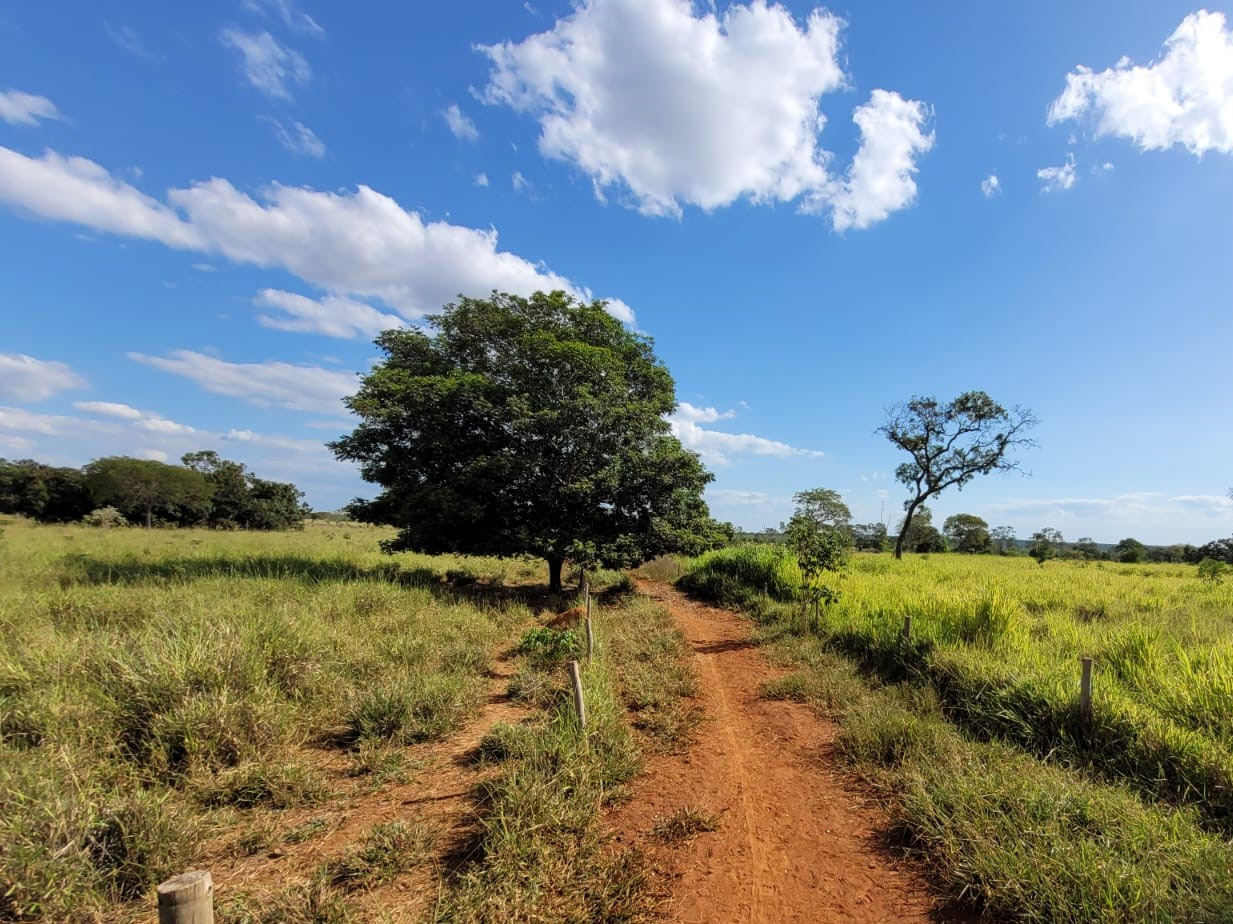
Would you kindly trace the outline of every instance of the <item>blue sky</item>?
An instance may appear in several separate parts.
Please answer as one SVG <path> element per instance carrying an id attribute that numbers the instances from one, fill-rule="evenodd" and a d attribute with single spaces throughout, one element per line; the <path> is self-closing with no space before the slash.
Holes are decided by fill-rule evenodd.
<path id="1" fill-rule="evenodd" d="M 414 322 L 456 295 L 553 287 L 611 300 L 610 311 L 649 335 L 676 379 L 681 404 L 672 425 L 717 475 L 708 495 L 715 515 L 754 530 L 787 518 L 793 492 L 820 485 L 841 490 L 859 521 L 896 520 L 905 495 L 891 475 L 901 456 L 875 431 L 893 402 L 978 389 L 1037 413 L 1039 448 L 1022 456 L 1031 478 L 992 476 L 934 501 L 935 520 L 968 511 L 1027 535 L 1044 526 L 1102 541 L 1199 542 L 1233 533 L 1230 345 L 1233 341 L 1233 40 L 1228 7 L 1153 3 L 751 5 L 655 0 L 347 6 L 311 0 L 237 0 L 213 4 L 75 3 L 0 5 L 0 455 L 75 464 L 119 452 L 175 460 L 185 451 L 212 447 L 267 476 L 294 480 L 325 510 L 373 490 L 322 447 L 349 427 L 340 399 L 374 358 L 374 332 Z"/>

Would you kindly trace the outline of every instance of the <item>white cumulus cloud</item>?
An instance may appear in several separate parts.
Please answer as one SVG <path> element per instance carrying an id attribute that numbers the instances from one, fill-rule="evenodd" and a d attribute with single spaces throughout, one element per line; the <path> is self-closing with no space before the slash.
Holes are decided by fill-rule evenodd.
<path id="1" fill-rule="evenodd" d="M 292 99 L 291 86 L 306 84 L 311 77 L 311 70 L 306 60 L 297 52 L 282 45 L 267 32 L 245 32 L 236 28 L 226 28 L 220 34 L 221 42 L 239 53 L 241 71 L 248 83 L 271 99 L 288 100 Z"/>
<path id="2" fill-rule="evenodd" d="M 59 361 L 40 360 L 25 354 L 0 354 L 0 398 L 26 402 L 42 401 L 64 391 L 84 387 L 87 383 L 67 365 Z"/>
<path id="3" fill-rule="evenodd" d="M 732 410 L 720 411 L 714 407 L 698 407 L 688 402 L 680 402 L 673 416 L 677 420 L 695 423 L 710 423 L 732 418 L 736 416 L 736 412 Z"/>
<path id="4" fill-rule="evenodd" d="M 1000 193 L 1001 189 L 1000 181 L 996 174 L 991 174 L 981 181 L 981 189 L 982 193 L 986 198 L 990 198 Z"/>
<path id="5" fill-rule="evenodd" d="M 698 453 L 706 463 L 713 465 L 728 465 L 734 456 L 749 455 L 779 457 L 803 456 L 822 457 L 824 453 L 794 447 L 782 442 L 750 434 L 735 434 L 708 429 L 699 425 L 729 419 L 736 415 L 733 411 L 720 411 L 713 407 L 698 407 L 682 401 L 673 413 L 667 416 L 672 434 L 678 438 L 684 447 Z"/>
<path id="6" fill-rule="evenodd" d="M 0 92 L 0 119 L 13 124 L 35 125 L 40 120 L 63 118 L 55 104 L 48 98 L 11 89 Z"/>
<path id="7" fill-rule="evenodd" d="M 438 309 L 461 293 L 483 296 L 495 289 L 526 295 L 536 290 L 562 289 L 589 300 L 591 291 L 527 259 L 498 249 L 498 233 L 492 229 L 480 230 L 422 218 L 385 195 L 363 185 L 351 192 L 331 192 L 272 184 L 256 198 L 219 177 L 169 191 L 163 204 L 86 158 L 66 158 L 51 150 L 35 159 L 0 146 L 0 200 L 43 217 L 77 224 L 96 230 L 155 240 L 174 248 L 223 255 L 235 262 L 282 269 L 331 294 L 379 300 L 409 320 Z M 632 324 L 632 312 L 627 304 L 613 299 L 609 312 Z"/>
<path id="8" fill-rule="evenodd" d="M 544 156 L 573 164 L 589 176 L 600 199 L 613 190 L 645 214 L 678 216 L 687 204 L 710 210 L 744 199 L 756 202 L 799 201 L 804 211 L 819 212 L 833 205 L 836 228 L 864 227 L 909 204 L 915 196 L 914 157 L 932 146 L 932 135 L 924 135 L 925 106 L 880 89 L 854 114 L 864 141 L 844 181 L 827 172 L 832 156 L 819 142 L 826 119 L 820 108 L 820 97 L 845 85 L 839 58 L 842 20 L 818 8 L 800 26 L 783 6 L 759 1 L 729 5 L 720 13 L 696 10 L 689 0 L 584 0 L 550 29 L 522 40 L 480 47 L 493 63 L 483 100 L 535 115 L 541 128 L 539 147 Z"/>
<path id="9" fill-rule="evenodd" d="M 1038 169 L 1036 175 L 1042 182 L 1042 189 L 1046 192 L 1051 192 L 1067 190 L 1073 187 L 1077 179 L 1075 158 L 1073 154 L 1068 154 L 1066 163 L 1059 166 L 1051 166 Z"/>
<path id="10" fill-rule="evenodd" d="M 1067 75 L 1065 90 L 1051 103 L 1047 118 L 1050 125 L 1091 115 L 1097 137 L 1111 135 L 1132 139 L 1142 150 L 1165 149 L 1179 144 L 1198 156 L 1210 150 L 1233 154 L 1233 38 L 1223 13 L 1202 10 L 1188 15 L 1165 43 L 1163 55 L 1149 65 L 1136 65 L 1125 56 L 1111 68 L 1097 72 L 1083 65 Z"/>
<path id="11" fill-rule="evenodd" d="M 898 93 L 876 88 L 867 104 L 856 109 L 854 119 L 861 132 L 861 144 L 844 182 L 836 193 L 822 197 L 833 207 L 832 220 L 837 232 L 849 228 L 864 229 L 887 218 L 893 212 L 905 208 L 914 201 L 917 189 L 913 176 L 917 170 L 916 157 L 932 148 L 936 136 L 923 130 L 929 114 L 923 103 L 902 98 Z"/>
<path id="12" fill-rule="evenodd" d="M 38 160 L 0 146 L 0 198 L 42 217 L 71 222 L 97 230 L 156 240 L 177 249 L 205 248 L 206 242 L 196 229 L 184 221 L 170 208 L 115 177 L 95 162 L 79 157 L 66 157 L 49 150 Z"/>

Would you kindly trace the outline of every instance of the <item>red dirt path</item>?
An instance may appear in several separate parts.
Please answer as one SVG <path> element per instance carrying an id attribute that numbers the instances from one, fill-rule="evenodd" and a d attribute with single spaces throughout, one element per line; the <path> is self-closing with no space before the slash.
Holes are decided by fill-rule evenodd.
<path id="1" fill-rule="evenodd" d="M 640 582 L 641 590 L 667 606 L 692 647 L 699 684 L 697 703 L 707 716 L 697 741 L 685 755 L 656 758 L 635 785 L 633 798 L 610 813 L 606 822 L 622 842 L 634 841 L 651 850 L 672 897 L 664 906 L 669 917 L 683 924 L 801 922 L 921 922 L 939 919 L 938 903 L 916 872 L 881 849 L 874 829 L 881 812 L 829 766 L 826 756 L 838 728 L 804 705 L 759 699 L 759 684 L 777 673 L 751 639 L 748 622 L 735 614 L 695 603 L 662 583 Z M 719 829 L 676 847 L 655 846 L 649 834 L 655 822 L 688 805 L 719 816 Z"/>

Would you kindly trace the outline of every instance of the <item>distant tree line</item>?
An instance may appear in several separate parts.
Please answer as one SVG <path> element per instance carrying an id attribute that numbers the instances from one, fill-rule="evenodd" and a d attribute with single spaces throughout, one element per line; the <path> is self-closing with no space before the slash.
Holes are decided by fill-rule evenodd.
<path id="1" fill-rule="evenodd" d="M 880 552 L 893 550 L 903 531 L 902 549 L 907 552 L 926 553 L 997 554 L 1005 556 L 1028 555 L 1041 562 L 1053 559 L 1108 561 L 1124 563 L 1197 563 L 1209 559 L 1233 565 L 1233 538 L 1217 539 L 1204 544 L 1147 545 L 1134 538 L 1126 538 L 1113 545 L 1099 544 L 1087 536 L 1068 543 L 1057 529 L 1043 528 L 1026 539 L 1017 539 L 1014 528 L 1007 526 L 991 527 L 979 516 L 963 513 L 952 515 L 945 520 L 940 531 L 933 525 L 931 512 L 926 505 L 917 506 L 905 533 L 901 522 L 898 531 L 892 533 L 884 523 L 849 523 L 846 517 L 832 519 L 832 525 L 844 533 L 852 548 L 861 551 Z M 768 528 L 760 532 L 736 532 L 735 542 L 785 542 L 789 540 L 788 524 L 781 524 L 780 529 Z M 815 488 L 815 492 L 839 496 L 833 492 Z"/>
<path id="2" fill-rule="evenodd" d="M 48 524 L 88 520 L 102 525 L 132 523 L 147 526 L 202 526 L 224 529 L 278 530 L 300 527 L 309 510 L 302 502 L 303 494 L 294 484 L 260 479 L 240 463 L 224 459 L 212 450 L 184 454 L 179 465 L 123 456 L 100 458 L 81 468 L 57 467 L 32 460 L 0 460 L 0 513 L 17 514 Z"/>

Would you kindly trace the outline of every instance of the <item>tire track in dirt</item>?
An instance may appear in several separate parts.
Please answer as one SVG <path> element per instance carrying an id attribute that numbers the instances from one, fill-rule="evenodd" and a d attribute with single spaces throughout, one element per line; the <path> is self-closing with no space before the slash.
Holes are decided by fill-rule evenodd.
<path id="1" fill-rule="evenodd" d="M 682 924 L 801 922 L 921 922 L 942 919 L 938 903 L 918 873 L 880 848 L 875 826 L 880 813 L 829 764 L 826 755 L 838 728 L 804 705 L 759 699 L 759 684 L 776 673 L 750 638 L 748 622 L 734 613 L 697 604 L 666 585 L 642 580 L 640 590 L 667 606 L 692 648 L 699 689 L 696 703 L 708 717 L 688 754 L 654 758 L 633 788 L 632 799 L 611 812 L 606 820 L 621 842 L 632 842 L 647 849 L 671 895 L 663 910 Z M 684 807 L 699 808 L 719 816 L 719 829 L 672 848 L 656 843 L 650 833 L 656 821 Z"/>

